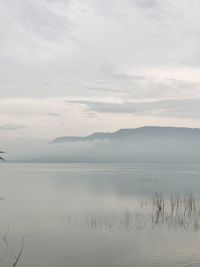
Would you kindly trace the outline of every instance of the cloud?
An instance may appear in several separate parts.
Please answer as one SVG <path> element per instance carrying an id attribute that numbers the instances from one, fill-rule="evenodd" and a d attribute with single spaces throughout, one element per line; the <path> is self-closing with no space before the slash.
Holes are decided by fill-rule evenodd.
<path id="1" fill-rule="evenodd" d="M 188 124 L 184 118 L 190 118 L 192 125 L 198 126 L 200 83 L 200 60 L 198 44 L 200 40 L 199 28 L 200 24 L 199 12 L 200 8 L 200 1 L 176 0 L 89 0 L 85 1 L 75 0 L 8 0 L 0 2 L 0 67 L 1 71 L 0 92 L 0 119 L 3 126 L 7 124 L 27 125 L 26 129 L 19 131 L 15 131 L 14 137 L 19 134 L 48 138 L 67 133 L 86 134 L 88 128 L 92 131 L 101 130 L 112 130 L 120 127 L 132 125 L 136 126 L 141 123 L 148 124 L 148 116 L 155 117 L 154 124 L 179 124 L 181 119 L 167 120 L 166 116 L 176 118 L 182 118 L 182 123 Z M 83 103 L 66 105 L 66 99 L 74 99 L 77 103 L 81 98 L 88 101 Z M 12 137 L 12 131 L 2 131 L 5 138 Z"/>
<path id="2" fill-rule="evenodd" d="M 53 0 L 49 1 L 48 0 L 34 1 L 27 0 L 22 2 L 18 0 L 13 1 L 8 1 L 2 6 L 7 9 L 7 11 L 11 12 L 13 16 L 21 30 L 29 33 L 29 37 L 33 35 L 37 36 L 42 39 L 49 39 L 51 40 L 60 38 L 64 34 L 69 30 L 69 23 L 67 13 L 68 8 L 69 10 L 69 1 L 62 1 L 58 0 L 58 1 Z"/>
<path id="3" fill-rule="evenodd" d="M 0 130 L 18 130 L 22 129 L 27 128 L 27 126 L 14 124 L 2 124 L 4 125 L 0 125 Z"/>
<path id="4" fill-rule="evenodd" d="M 200 41 L 199 30 L 200 21 L 198 12 L 200 5 L 198 1 L 191 3 L 185 0 L 179 0 L 175 2 L 167 0 L 163 1 L 157 0 L 129 0 L 109 1 L 89 0 L 84 2 L 76 0 L 52 0 L 30 1 L 9 0 L 0 2 L 0 31 L 1 35 L 0 54 L 1 75 L 0 92 L 0 97 L 15 97 L 84 96 L 98 95 L 99 91 L 85 92 L 84 88 L 88 86 L 88 81 L 97 86 L 99 82 L 114 89 L 119 87 L 126 91 L 128 87 L 147 76 L 142 74 L 144 68 L 158 68 L 167 67 L 176 69 L 184 65 L 191 65 L 194 69 L 199 65 L 198 48 L 196 44 Z M 134 74 L 130 77 L 126 72 L 120 71 L 125 68 L 130 69 L 135 68 L 141 70 L 141 75 Z M 165 14 L 160 22 L 156 22 L 153 17 L 158 17 L 161 13 Z M 70 83 L 74 86 L 65 86 Z M 50 84 L 53 86 L 45 86 Z"/>
<path id="5" fill-rule="evenodd" d="M 55 113 L 48 113 L 45 115 L 52 117 L 60 117 L 62 115 Z"/>
<path id="6" fill-rule="evenodd" d="M 154 8 L 158 6 L 160 1 L 158 0 L 136 0 L 132 2 L 141 7 L 148 8 Z"/>
<path id="7" fill-rule="evenodd" d="M 88 110 L 99 113 L 108 113 L 121 114 L 125 113 L 140 116 L 168 117 L 185 118 L 185 117 L 192 118 L 198 118 L 200 115 L 200 99 L 169 99 L 167 100 L 152 101 L 134 102 L 129 102 L 117 103 L 105 102 L 85 101 L 83 100 L 79 101 L 73 100 L 75 101 L 70 101 L 70 103 L 82 105 Z"/>

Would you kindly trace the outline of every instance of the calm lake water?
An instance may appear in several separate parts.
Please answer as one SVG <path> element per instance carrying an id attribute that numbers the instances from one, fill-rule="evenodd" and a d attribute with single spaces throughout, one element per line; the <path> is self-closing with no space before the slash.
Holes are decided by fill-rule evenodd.
<path id="1" fill-rule="evenodd" d="M 186 205 L 184 196 L 192 195 L 196 197 L 200 196 L 200 165 L 164 165 L 148 164 L 144 165 L 124 164 L 14 164 L 2 164 L 0 171 L 0 197 L 5 199 L 0 201 L 0 267 L 12 266 L 18 255 L 24 237 L 24 245 L 22 254 L 16 266 L 28 267 L 112 267 L 195 266 L 200 266 L 200 255 L 199 251 L 200 239 L 200 231 L 198 227 L 198 211 L 195 210 L 194 216 L 184 211 L 184 214 L 171 213 L 165 209 L 165 216 L 158 218 L 158 212 L 152 204 L 152 199 L 156 192 L 161 193 L 169 199 L 172 194 L 181 196 L 180 205 Z"/>

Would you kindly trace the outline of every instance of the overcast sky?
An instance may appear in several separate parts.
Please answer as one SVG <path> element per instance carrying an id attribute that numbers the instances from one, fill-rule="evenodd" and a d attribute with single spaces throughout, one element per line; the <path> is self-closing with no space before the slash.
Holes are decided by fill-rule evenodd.
<path id="1" fill-rule="evenodd" d="M 55 137 L 66 135 L 83 135 L 98 131 L 113 131 L 119 128 L 128 128 L 149 125 L 158 125 L 200 127 L 200 0 L 194 0 L 22 0 L 0 0 L 0 134 L 1 140 L 8 140 L 16 138 L 36 138 L 50 140 Z"/>

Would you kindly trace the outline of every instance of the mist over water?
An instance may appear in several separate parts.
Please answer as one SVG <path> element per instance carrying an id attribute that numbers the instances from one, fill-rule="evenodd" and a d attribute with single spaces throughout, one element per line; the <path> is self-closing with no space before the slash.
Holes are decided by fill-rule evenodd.
<path id="1" fill-rule="evenodd" d="M 59 266 L 81 267 L 120 266 L 197 266 L 200 261 L 198 246 L 200 239 L 200 232 L 197 223 L 199 219 L 200 165 L 182 164 L 173 165 L 167 164 L 27 164 L 21 164 L 11 163 L 2 165 L 0 181 L 0 195 L 5 199 L 0 202 L 1 219 L 0 224 L 0 233 L 3 239 L 0 243 L 1 259 L 2 266 L 9 266 L 15 259 L 13 253 L 18 255 L 23 237 L 24 237 L 24 245 L 23 252 L 18 265 L 24 267 L 48 266 L 52 267 Z M 5 234 L 9 247 L 3 238 Z M 188 205 L 192 201 L 192 209 Z M 165 207 L 160 208 L 164 201 Z"/>
<path id="2" fill-rule="evenodd" d="M 146 126 L 141 128 L 121 129 L 112 133 L 94 133 L 88 136 L 83 137 L 69 136 L 57 138 L 53 140 L 30 140 L 18 139 L 10 143 L 4 144 L 3 149 L 8 152 L 7 155 L 7 160 L 18 162 L 51 162 L 58 163 L 62 162 L 69 163 L 120 163 L 118 162 L 130 163 L 200 163 L 200 153 L 199 149 L 200 143 L 200 129 L 185 128 L 167 127 Z"/>

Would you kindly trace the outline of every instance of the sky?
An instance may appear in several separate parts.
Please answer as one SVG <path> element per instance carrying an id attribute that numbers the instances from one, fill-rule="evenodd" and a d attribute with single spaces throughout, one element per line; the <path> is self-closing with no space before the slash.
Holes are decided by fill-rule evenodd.
<path id="1" fill-rule="evenodd" d="M 148 125 L 200 127 L 200 15 L 200 0 L 61 0 L 0 0 L 0 137 L 3 143 L 16 139 L 30 139 L 51 140 L 59 136 L 72 135 L 85 135 L 99 131 L 114 131 L 120 128 L 133 128 Z"/>

